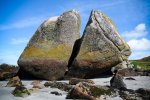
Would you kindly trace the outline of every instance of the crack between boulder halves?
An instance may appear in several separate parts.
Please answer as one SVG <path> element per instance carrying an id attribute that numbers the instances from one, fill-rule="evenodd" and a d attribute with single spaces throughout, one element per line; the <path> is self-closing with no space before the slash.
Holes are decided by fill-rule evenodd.
<path id="1" fill-rule="evenodd" d="M 102 33 L 114 46 L 115 44 L 115 46 L 119 51 L 121 54 L 121 51 L 119 47 L 112 41 L 109 39 L 109 37 Z M 105 34 L 105 30 L 102 28 L 95 15 L 95 11 L 94 13 L 94 17 L 95 21 L 99 24 L 98 25 Z M 121 56 L 122 60 L 123 60 L 122 54 Z"/>

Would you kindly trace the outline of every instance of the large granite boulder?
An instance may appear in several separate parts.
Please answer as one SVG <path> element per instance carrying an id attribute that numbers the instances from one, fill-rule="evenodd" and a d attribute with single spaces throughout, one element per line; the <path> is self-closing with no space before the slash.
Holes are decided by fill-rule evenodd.
<path id="1" fill-rule="evenodd" d="M 122 38 L 119 34 L 116 28 L 111 19 L 110 19 L 100 11 L 92 11 L 88 22 L 83 34 L 83 35 L 80 39 L 76 40 L 75 44 L 73 48 L 72 54 L 69 60 L 68 66 L 69 68 L 69 72 L 68 70 L 67 76 L 77 77 L 82 78 L 91 78 L 99 76 L 100 74 L 105 72 L 109 70 L 111 70 L 112 67 L 124 61 L 127 61 L 128 57 L 131 53 L 130 48 L 128 45 Z"/>
<path id="2" fill-rule="evenodd" d="M 78 12 L 74 10 L 69 11 L 65 12 L 59 17 L 54 17 L 50 18 L 43 23 L 41 25 L 37 30 L 29 42 L 26 48 L 25 48 L 18 61 L 18 65 L 20 66 L 21 70 L 23 70 L 35 76 L 36 77 L 49 80 L 57 80 L 63 78 L 65 71 L 67 68 L 67 64 L 72 51 L 72 48 L 75 41 L 77 39 L 80 37 L 80 32 L 79 34 L 80 29 L 80 25 L 81 21 L 80 20 L 80 16 Z"/>

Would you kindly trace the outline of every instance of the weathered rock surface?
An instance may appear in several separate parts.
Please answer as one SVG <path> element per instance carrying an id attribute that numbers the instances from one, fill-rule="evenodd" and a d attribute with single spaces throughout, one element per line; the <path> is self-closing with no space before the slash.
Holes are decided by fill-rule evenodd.
<path id="1" fill-rule="evenodd" d="M 1 64 L 0 67 L 0 80 L 4 80 L 10 78 L 11 78 L 16 75 L 19 69 L 19 67 L 17 66 L 5 64 Z"/>
<path id="2" fill-rule="evenodd" d="M 44 89 L 42 88 L 46 87 L 41 83 L 41 81 L 36 80 L 34 81 L 30 84 L 34 86 L 32 88 Z"/>
<path id="3" fill-rule="evenodd" d="M 24 70 L 29 73 L 35 76 L 36 77 L 43 79 L 52 80 L 57 80 L 63 78 L 66 68 L 67 70 L 67 65 L 69 58 L 71 54 L 72 48 L 75 41 L 75 40 L 79 38 L 80 25 L 81 21 L 80 20 L 80 16 L 78 12 L 74 10 L 70 10 L 72 11 L 65 12 L 59 17 L 54 17 L 47 20 L 39 27 L 29 42 L 27 46 L 21 55 L 18 61 L 18 64 L 22 70 Z"/>
<path id="4" fill-rule="evenodd" d="M 90 84 L 82 82 L 81 82 L 77 84 L 76 85 L 76 86 L 71 89 L 68 93 L 67 97 L 65 98 L 70 99 L 84 99 L 91 100 L 95 100 L 101 97 L 101 95 L 111 95 L 113 93 L 112 89 L 108 88 L 110 87 L 102 86 L 97 86 Z"/>
<path id="5" fill-rule="evenodd" d="M 80 82 L 86 82 L 90 84 L 94 84 L 94 81 L 93 81 L 89 79 L 83 79 L 75 78 L 71 78 L 69 81 L 70 86 L 71 85 L 75 85 L 79 83 Z"/>
<path id="6" fill-rule="evenodd" d="M 14 77 L 10 79 L 9 80 L 6 86 L 8 87 L 12 87 L 23 86 L 23 85 L 19 77 L 17 76 L 15 77 Z"/>
<path id="7" fill-rule="evenodd" d="M 97 11 L 92 11 L 88 22 L 83 35 L 81 38 L 81 39 L 76 40 L 72 53 L 72 54 L 69 60 L 69 65 L 68 63 L 69 70 L 67 74 L 69 76 L 77 77 L 82 78 L 89 78 L 97 76 L 102 73 L 109 70 L 114 66 L 124 61 L 127 61 L 128 57 L 131 53 L 130 48 L 127 44 L 121 37 L 118 32 L 115 26 L 111 20 L 101 12 Z"/>
<path id="8" fill-rule="evenodd" d="M 110 86 L 117 89 L 122 90 L 126 90 L 127 89 L 126 85 L 123 81 L 123 77 L 118 74 L 115 74 L 110 81 Z"/>

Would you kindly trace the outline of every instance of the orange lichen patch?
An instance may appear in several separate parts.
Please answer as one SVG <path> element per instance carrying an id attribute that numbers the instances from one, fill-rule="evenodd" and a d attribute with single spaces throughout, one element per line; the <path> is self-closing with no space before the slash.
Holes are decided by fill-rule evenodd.
<path id="1" fill-rule="evenodd" d="M 71 46 L 69 46 L 65 44 L 60 44 L 56 46 L 57 47 L 46 49 L 40 48 L 32 46 L 27 47 L 24 52 L 23 51 L 22 57 L 30 59 L 35 58 L 44 58 L 59 59 L 65 60 L 69 59 L 71 52 Z"/>

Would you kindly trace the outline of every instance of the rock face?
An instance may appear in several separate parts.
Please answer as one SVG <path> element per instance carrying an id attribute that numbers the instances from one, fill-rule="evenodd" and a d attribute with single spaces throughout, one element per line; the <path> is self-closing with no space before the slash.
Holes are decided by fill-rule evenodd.
<path id="1" fill-rule="evenodd" d="M 78 12 L 74 10 L 70 10 L 72 11 L 65 12 L 59 17 L 54 17 L 47 20 L 39 27 L 29 42 L 27 46 L 21 55 L 18 61 L 18 65 L 19 65 L 21 69 L 35 76 L 36 77 L 49 80 L 57 80 L 63 78 L 65 71 L 67 68 L 67 64 L 72 51 L 73 43 L 74 45 L 75 40 L 79 38 L 80 25 L 81 21 L 80 20 L 80 16 Z"/>
<path id="2" fill-rule="evenodd" d="M 122 62 L 127 60 L 129 55 L 131 54 L 130 48 L 127 44 L 121 37 L 118 32 L 115 26 L 111 20 L 101 12 L 99 11 L 92 11 L 88 22 L 83 34 L 83 35 L 80 39 L 76 40 L 72 53 L 71 58 L 70 56 L 68 67 L 69 67 L 68 76 L 83 78 L 89 78 L 97 76 L 102 73 L 109 70 L 114 66 Z"/>
<path id="3" fill-rule="evenodd" d="M 0 67 L 0 80 L 4 80 L 10 78 L 11 78 L 16 75 L 19 69 L 19 67 L 12 65 L 5 64 L 1 64 Z"/>
<path id="4" fill-rule="evenodd" d="M 123 81 L 123 76 L 122 78 L 119 74 L 115 74 L 110 81 L 110 83 L 111 87 L 121 90 L 126 90 L 126 88 L 127 90 L 126 85 Z"/>
<path id="5" fill-rule="evenodd" d="M 104 100 L 100 98 L 102 95 L 109 95 L 109 96 L 113 94 L 113 90 L 108 87 L 104 86 L 97 86 L 83 82 L 79 82 L 79 83 L 74 86 L 76 87 L 74 87 L 69 91 L 67 97 L 65 98 L 70 99 L 79 99 L 94 100 Z"/>
<path id="6" fill-rule="evenodd" d="M 9 80 L 9 81 L 6 86 L 8 87 L 12 87 L 23 86 L 23 85 L 19 77 L 17 76 L 15 77 L 14 77 L 10 79 Z"/>

